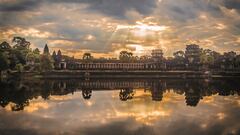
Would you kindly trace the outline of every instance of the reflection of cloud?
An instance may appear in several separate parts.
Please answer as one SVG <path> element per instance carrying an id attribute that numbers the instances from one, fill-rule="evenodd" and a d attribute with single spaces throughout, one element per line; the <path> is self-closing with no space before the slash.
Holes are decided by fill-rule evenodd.
<path id="1" fill-rule="evenodd" d="M 49 98 L 53 101 L 60 101 L 69 100 L 73 98 L 69 95 L 70 96 L 54 96 L 56 95 L 52 96 Z"/>
<path id="2" fill-rule="evenodd" d="M 33 113 L 31 112 L 38 111 L 40 109 L 48 109 L 49 107 L 49 105 L 45 102 L 38 102 L 32 101 L 34 102 L 30 102 L 32 103 L 28 106 L 24 108 L 24 112 L 25 111 L 29 113 Z"/>
<path id="3" fill-rule="evenodd" d="M 90 135 L 123 134 L 147 134 L 156 135 L 161 132 L 161 134 L 172 135 L 178 134 L 182 135 L 187 134 L 194 134 L 198 135 L 207 134 L 228 134 L 232 133 L 239 134 L 240 123 L 238 125 L 240 118 L 238 102 L 235 101 L 239 99 L 239 96 L 230 96 L 226 97 L 214 95 L 213 98 L 214 103 L 211 98 L 204 98 L 201 103 L 196 107 L 186 107 L 185 100 L 183 95 L 178 95 L 170 90 L 164 94 L 162 102 L 153 102 L 150 95 L 150 91 L 146 91 L 146 94 L 142 89 L 138 89 L 134 94 L 134 98 L 125 102 L 119 101 L 118 97 L 119 91 L 98 91 L 94 92 L 94 97 L 90 101 L 95 103 L 90 106 L 85 105 L 86 100 L 82 101 L 81 92 L 75 92 L 74 95 L 50 96 L 50 100 L 43 101 L 42 99 L 31 100 L 30 103 L 31 113 L 27 113 L 23 111 L 17 112 L 10 112 L 0 109 L 0 133 L 13 134 L 22 134 L 26 135 L 35 134 L 59 134 L 57 133 L 73 135 L 83 134 Z M 45 107 L 45 103 L 49 106 L 50 107 Z M 192 130 L 186 130 L 187 127 Z M 217 106 L 212 106 L 213 103 Z M 219 118 L 220 120 L 215 120 Z"/>
<path id="4" fill-rule="evenodd" d="M 219 120 L 221 120 L 225 118 L 226 117 L 225 114 L 220 112 L 221 113 L 217 113 L 217 116 Z"/>
<path id="5" fill-rule="evenodd" d="M 116 115 L 118 118 L 125 117 L 123 118 L 132 117 L 137 121 L 135 122 L 142 123 L 148 125 L 152 125 L 153 123 L 154 122 L 158 120 L 162 117 L 165 117 L 170 115 L 169 112 L 159 111 L 153 111 L 149 112 L 125 112 L 127 113 L 121 112 L 116 112 Z"/>

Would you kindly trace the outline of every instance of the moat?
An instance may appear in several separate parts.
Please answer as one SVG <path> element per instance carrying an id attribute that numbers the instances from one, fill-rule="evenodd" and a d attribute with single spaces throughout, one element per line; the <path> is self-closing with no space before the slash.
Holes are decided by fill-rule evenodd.
<path id="1" fill-rule="evenodd" d="M 120 78 L 122 79 L 44 79 L 4 80 L 0 83 L 1 90 L 0 93 L 0 134 L 22 134 L 26 135 L 35 134 L 64 134 L 75 135 L 79 134 L 88 135 L 123 134 L 143 134 L 156 135 L 160 133 L 168 135 L 183 134 L 240 134 L 240 118 L 239 114 L 240 110 L 240 88 L 239 79 L 233 78 L 209 79 L 129 79 Z"/>

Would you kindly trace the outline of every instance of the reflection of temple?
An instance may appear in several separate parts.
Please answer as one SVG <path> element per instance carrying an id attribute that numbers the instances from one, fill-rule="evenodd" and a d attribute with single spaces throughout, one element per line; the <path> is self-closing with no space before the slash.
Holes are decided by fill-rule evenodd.
<path id="1" fill-rule="evenodd" d="M 11 102 L 12 103 L 11 107 L 13 111 L 23 110 L 25 106 L 28 106 L 30 100 L 37 98 L 40 96 L 47 101 L 51 95 L 57 95 L 61 96 L 78 91 L 82 91 L 82 97 L 85 99 L 90 99 L 92 95 L 92 91 L 105 90 L 119 90 L 119 99 L 123 101 L 134 99 L 135 89 L 144 89 L 151 92 L 152 96 L 152 100 L 156 101 L 160 101 L 164 98 L 163 95 L 166 91 L 172 89 L 176 94 L 185 95 L 186 105 L 193 106 L 197 106 L 201 99 L 206 96 L 210 96 L 214 94 L 225 96 L 236 94 L 240 95 L 240 87 L 239 80 L 212 80 L 208 81 L 202 80 L 134 80 L 45 80 L 33 82 L 35 80 L 22 82 L 16 81 L 1 83 L 0 84 L 1 89 L 0 94 L 0 106 L 5 107 Z"/>

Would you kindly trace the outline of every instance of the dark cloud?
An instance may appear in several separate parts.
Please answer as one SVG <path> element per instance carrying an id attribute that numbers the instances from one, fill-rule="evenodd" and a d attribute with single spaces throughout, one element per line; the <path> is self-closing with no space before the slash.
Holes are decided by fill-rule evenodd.
<path id="1" fill-rule="evenodd" d="M 15 11 L 23 11 L 36 9 L 36 7 L 38 7 L 42 1 L 43 0 L 22 0 L 20 1 L 8 2 L 4 2 L 0 3 L 0 11 L 8 12 Z"/>
<path id="2" fill-rule="evenodd" d="M 60 3 L 71 4 L 84 4 L 88 5 L 87 10 L 90 12 L 95 11 L 93 12 L 98 12 L 103 14 L 112 16 L 117 18 L 122 19 L 126 18 L 126 14 L 127 12 L 132 10 L 138 12 L 139 14 L 146 15 L 150 14 L 153 10 L 153 9 L 157 7 L 157 0 L 141 0 L 141 2 L 138 1 L 140 0 L 89 0 L 53 0 L 55 1 L 47 0 L 22 0 L 24 1 L 16 2 L 3 2 L 0 6 L 0 11 L 4 11 L 8 12 L 15 11 L 24 11 L 36 9 L 41 3 L 50 4 L 48 3 L 56 4 Z"/>
<path id="3" fill-rule="evenodd" d="M 240 0 L 224 0 L 224 6 L 229 9 L 236 9 L 239 13 L 240 11 Z"/>
<path id="4" fill-rule="evenodd" d="M 99 11 L 103 13 L 104 14 L 114 16 L 118 18 L 125 18 L 126 16 L 127 11 L 131 11 L 132 10 L 136 11 L 141 14 L 143 15 L 147 15 L 150 14 L 157 5 L 156 4 L 156 0 L 141 0 L 141 2 L 138 0 L 101 0 L 96 0 L 99 2 L 89 3 L 89 10 L 94 10 L 99 12 Z"/>
<path id="5" fill-rule="evenodd" d="M 142 1 L 136 0 L 58 0 L 54 1 L 50 1 L 50 2 L 57 3 L 77 3 L 86 4 L 88 5 L 87 10 L 90 12 L 94 11 L 95 12 L 101 13 L 107 15 L 112 16 L 119 19 L 126 19 L 126 13 L 129 11 L 133 11 L 131 10 L 138 12 L 138 13 L 143 15 L 147 15 L 153 12 L 154 8 L 158 7 L 157 6 L 157 0 L 140 0 Z"/>
<path id="6" fill-rule="evenodd" d="M 190 19 L 194 19 L 198 17 L 200 13 L 208 13 L 213 16 L 216 17 L 222 17 L 222 13 L 219 6 L 219 3 L 215 2 L 209 2 L 205 0 L 181 0 L 181 2 L 177 2 L 174 0 L 163 0 L 163 1 L 159 6 L 159 13 L 167 16 L 175 21 L 179 21 L 184 22 L 189 20 Z"/>

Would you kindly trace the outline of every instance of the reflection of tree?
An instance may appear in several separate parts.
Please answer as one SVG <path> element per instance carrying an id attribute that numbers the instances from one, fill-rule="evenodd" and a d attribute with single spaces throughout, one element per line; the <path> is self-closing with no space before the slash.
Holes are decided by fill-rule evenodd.
<path id="1" fill-rule="evenodd" d="M 29 101 L 26 101 L 26 102 L 18 104 L 16 104 L 12 106 L 11 107 L 12 111 L 19 111 L 24 110 L 24 107 L 29 105 Z"/>
<path id="2" fill-rule="evenodd" d="M 82 95 L 84 99 L 90 99 L 92 95 L 92 89 L 103 89 L 121 89 L 119 94 L 120 100 L 125 101 L 132 99 L 134 95 L 134 85 L 130 88 L 122 89 L 121 90 L 122 86 L 127 87 L 131 87 L 125 84 L 120 81 L 121 87 L 117 85 L 114 87 L 111 85 L 111 88 L 107 88 L 108 85 L 103 85 L 101 84 L 106 84 L 106 81 L 112 82 L 109 80 L 98 80 L 97 86 L 95 80 L 88 80 L 87 86 L 84 80 L 23 80 L 9 80 L 11 81 L 0 82 L 0 107 L 7 107 L 11 102 L 10 106 L 13 111 L 17 111 L 22 110 L 31 103 L 31 100 L 39 97 L 40 96 L 44 99 L 49 99 L 50 96 L 53 95 L 63 96 L 73 92 L 79 89 L 83 89 L 82 91 Z M 165 89 L 172 90 L 177 94 L 181 94 L 185 93 L 186 105 L 192 106 L 196 106 L 201 99 L 205 96 L 210 96 L 214 94 L 217 94 L 225 96 L 236 94 L 240 94 L 240 87 L 239 80 L 228 80 L 210 80 L 206 81 L 200 80 L 149 80 L 145 82 L 144 88 L 150 88 L 152 95 L 152 100 L 157 101 L 161 101 L 164 93 L 167 90 Z M 126 80 L 123 81 L 126 82 Z"/>
<path id="3" fill-rule="evenodd" d="M 6 107 L 10 102 L 15 103 L 11 105 L 11 107 L 12 111 L 16 111 L 23 110 L 25 106 L 29 105 L 29 100 L 33 98 L 34 98 L 34 96 L 28 88 L 24 86 L 17 86 L 14 84 L 7 84 L 1 83 L 1 88 L 2 88 L 0 92 L 0 104 L 2 107 Z"/>
<path id="4" fill-rule="evenodd" d="M 92 90 L 82 90 L 82 94 L 83 98 L 87 100 L 91 98 L 92 94 Z"/>
<path id="5" fill-rule="evenodd" d="M 50 86 L 52 86 L 50 82 L 48 81 L 44 81 L 43 87 L 43 91 L 42 89 L 41 94 L 42 98 L 46 100 L 50 98 L 49 97 L 51 93 L 52 87 Z M 53 85 L 53 87 L 54 87 L 54 86 Z"/>
<path id="6" fill-rule="evenodd" d="M 0 101 L 0 106 L 4 107 L 3 108 L 7 106 L 9 102 L 3 98 L 1 96 Z"/>
<path id="7" fill-rule="evenodd" d="M 200 99 L 202 99 L 201 94 L 200 96 L 200 91 L 197 89 L 191 89 L 187 90 L 185 94 L 186 104 L 189 106 L 194 106 L 192 107 L 197 106 L 198 102 L 199 104 Z"/>
<path id="8" fill-rule="evenodd" d="M 217 90 L 218 88 L 218 94 L 222 96 L 227 96 L 235 94 L 233 93 L 235 92 L 231 90 L 235 87 L 236 87 L 237 84 L 233 82 L 235 81 L 231 81 L 231 83 L 228 81 L 224 81 L 226 82 L 221 82 L 217 85 L 216 86 Z"/>
<path id="9" fill-rule="evenodd" d="M 132 88 L 128 88 L 124 89 L 121 89 L 119 95 L 120 100 L 122 101 L 126 101 L 133 98 L 134 94 L 134 92 Z"/>

